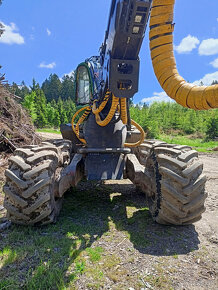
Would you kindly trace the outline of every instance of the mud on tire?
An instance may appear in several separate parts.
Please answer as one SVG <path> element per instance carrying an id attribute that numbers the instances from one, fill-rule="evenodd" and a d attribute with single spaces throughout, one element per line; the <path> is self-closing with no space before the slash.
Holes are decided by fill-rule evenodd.
<path id="1" fill-rule="evenodd" d="M 57 181 L 61 171 L 64 167 L 68 165 L 70 158 L 71 142 L 64 140 L 54 140 L 51 142 L 43 142 L 41 146 L 27 146 L 22 148 L 18 148 L 9 160 L 9 168 L 5 171 L 6 179 L 6 183 L 3 189 L 5 194 L 4 206 L 7 210 L 7 215 L 8 219 L 17 224 L 38 225 L 42 225 L 55 222 L 61 208 L 62 199 L 58 197 L 58 186 Z"/>
<path id="2" fill-rule="evenodd" d="M 204 203 L 207 196 L 205 189 L 206 176 L 202 174 L 203 168 L 203 164 L 199 161 L 197 152 L 188 146 L 175 145 L 157 141 L 147 141 L 139 147 L 135 153 L 140 163 L 146 167 L 152 177 L 152 192 L 146 193 L 150 211 L 154 220 L 161 224 L 167 224 L 180 225 L 191 224 L 201 219 L 201 215 L 205 210 Z"/>

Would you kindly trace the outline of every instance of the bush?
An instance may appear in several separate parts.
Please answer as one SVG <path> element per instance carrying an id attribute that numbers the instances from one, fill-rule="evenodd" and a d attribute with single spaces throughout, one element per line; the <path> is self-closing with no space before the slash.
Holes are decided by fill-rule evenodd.
<path id="1" fill-rule="evenodd" d="M 209 140 L 215 140 L 216 137 L 218 137 L 218 116 L 215 116 L 215 115 L 211 117 L 208 121 L 206 127 L 206 138 L 207 142 Z"/>
<path id="2" fill-rule="evenodd" d="M 147 137 L 148 139 L 159 138 L 160 134 L 160 129 L 158 125 L 158 122 L 154 121 L 149 125 L 147 133 Z"/>

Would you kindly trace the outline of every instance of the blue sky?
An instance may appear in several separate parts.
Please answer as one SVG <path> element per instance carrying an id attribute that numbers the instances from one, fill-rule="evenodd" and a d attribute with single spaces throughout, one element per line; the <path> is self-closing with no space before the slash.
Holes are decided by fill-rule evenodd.
<path id="1" fill-rule="evenodd" d="M 3 67 L 1 72 L 6 74 L 6 78 L 10 83 L 14 81 L 19 84 L 23 80 L 30 86 L 33 76 L 40 84 L 52 73 L 56 73 L 60 77 L 74 70 L 80 62 L 93 55 L 98 55 L 99 48 L 104 38 L 111 0 L 85 0 L 81 1 L 69 0 L 34 0 L 4 0 L 0 9 L 0 20 L 5 26 L 6 30 L 0 41 L 0 52 L 1 58 L 0 63 Z M 187 81 L 200 83 L 201 79 L 205 85 L 210 84 L 214 79 L 218 79 L 218 0 L 177 0 L 176 5 L 174 22 L 176 23 L 174 36 L 175 54 L 179 72 Z M 139 91 L 134 98 L 134 103 L 157 100 L 169 100 L 158 84 L 152 68 L 149 51 L 148 34 L 147 30 L 140 55 L 141 63 Z"/>

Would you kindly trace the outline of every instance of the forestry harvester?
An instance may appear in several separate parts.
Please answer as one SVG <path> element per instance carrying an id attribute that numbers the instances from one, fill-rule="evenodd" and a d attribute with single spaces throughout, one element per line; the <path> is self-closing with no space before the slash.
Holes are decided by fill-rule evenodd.
<path id="1" fill-rule="evenodd" d="M 195 86 L 187 82 L 178 74 L 173 52 L 173 32 L 174 28 L 173 19 L 175 0 L 112 0 L 107 28 L 104 41 L 100 49 L 100 55 L 87 59 L 77 66 L 75 80 L 75 96 L 77 105 L 81 107 L 73 117 L 71 124 L 61 126 L 63 140 L 55 140 L 51 142 L 44 142 L 39 146 L 28 146 L 17 149 L 14 154 L 9 160 L 9 168 L 5 171 L 6 183 L 4 187 L 5 198 L 4 205 L 7 210 L 8 219 L 17 224 L 36 225 L 44 225 L 55 221 L 59 213 L 64 192 L 71 187 L 75 187 L 82 178 L 89 180 L 129 179 L 144 192 L 153 219 L 160 224 L 175 225 L 186 225 L 198 221 L 205 210 L 204 203 L 206 197 L 205 188 L 206 177 L 202 174 L 203 166 L 199 161 L 197 152 L 189 147 L 169 144 L 159 141 L 148 141 L 142 128 L 130 118 L 129 107 L 129 100 L 138 90 L 139 66 L 139 54 L 149 17 L 150 17 L 150 51 L 155 74 L 161 86 L 168 95 L 181 105 L 196 110 L 206 110 L 218 107 L 218 86 Z"/>

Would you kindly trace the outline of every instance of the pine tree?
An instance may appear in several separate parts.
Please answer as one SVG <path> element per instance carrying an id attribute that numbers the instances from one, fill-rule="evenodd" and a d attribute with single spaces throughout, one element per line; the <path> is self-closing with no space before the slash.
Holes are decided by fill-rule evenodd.
<path id="1" fill-rule="evenodd" d="M 63 102 L 60 96 L 57 103 L 57 106 L 60 117 L 60 120 L 61 124 L 64 124 L 68 122 L 65 110 L 64 109 Z"/>
<path id="2" fill-rule="evenodd" d="M 37 88 L 39 88 L 39 84 L 37 84 L 35 79 L 33 78 L 32 82 L 32 86 L 30 86 L 30 87 L 32 91 L 36 91 Z"/>
<path id="3" fill-rule="evenodd" d="M 55 117 L 56 111 L 57 109 L 52 106 L 51 103 L 48 103 L 46 106 L 46 115 L 47 121 L 49 126 L 54 126 L 55 121 Z"/>
<path id="4" fill-rule="evenodd" d="M 17 85 L 14 81 L 12 84 L 8 89 L 15 95 L 21 98 L 20 101 L 22 102 L 24 98 L 28 93 L 29 95 L 31 91 L 30 90 L 26 85 L 24 81 L 23 82 L 22 80 L 21 85 Z"/>
<path id="5" fill-rule="evenodd" d="M 76 106 L 72 99 L 68 98 L 67 100 L 63 102 L 63 107 L 66 114 L 67 119 L 67 123 L 71 123 L 72 118 L 76 111 Z"/>
<path id="6" fill-rule="evenodd" d="M 42 87 L 42 89 L 48 102 L 49 102 L 53 99 L 57 101 L 60 95 L 61 91 L 61 82 L 59 78 L 56 74 L 50 74 L 49 79 L 47 79 L 43 82 Z"/>
<path id="7" fill-rule="evenodd" d="M 36 104 L 35 106 L 36 93 L 33 91 L 32 93 L 25 96 L 23 101 L 22 104 L 25 107 L 29 113 L 34 123 L 35 123 L 36 119 L 37 121 Z"/>
<path id="8" fill-rule="evenodd" d="M 60 119 L 60 115 L 57 109 L 56 111 L 55 109 L 54 114 L 54 119 L 53 124 L 55 128 L 59 128 L 61 123 Z"/>
<path id="9" fill-rule="evenodd" d="M 60 94 L 63 101 L 67 100 L 69 98 L 73 99 L 74 97 L 74 80 L 73 78 L 68 76 L 69 75 L 65 75 L 62 80 L 63 80 L 61 86 L 61 92 Z"/>
<path id="10" fill-rule="evenodd" d="M 12 85 L 9 87 L 9 91 L 13 93 L 15 95 L 21 97 L 20 94 L 20 90 L 18 86 L 15 82 L 12 82 Z"/>
<path id="11" fill-rule="evenodd" d="M 36 97 L 35 100 L 35 105 L 36 109 L 37 117 L 35 121 L 36 126 L 40 128 L 41 128 L 45 127 L 47 123 L 46 114 L 46 99 L 44 93 L 40 87 L 38 83 L 35 88 Z"/>

